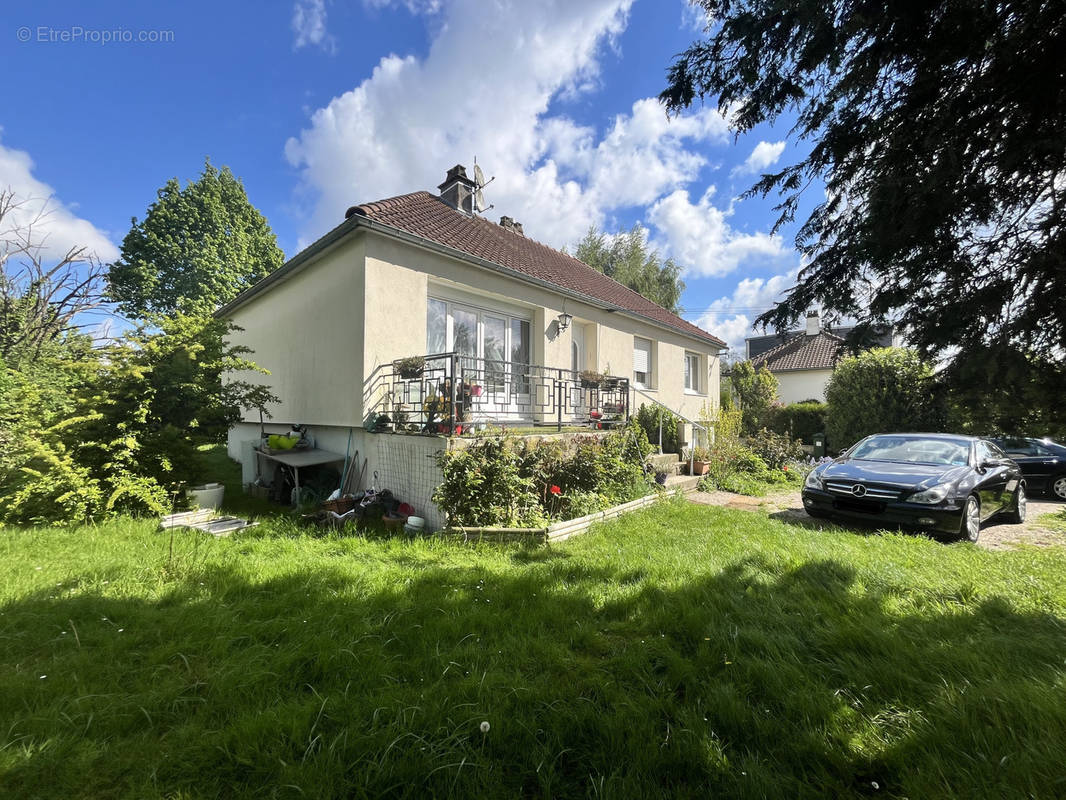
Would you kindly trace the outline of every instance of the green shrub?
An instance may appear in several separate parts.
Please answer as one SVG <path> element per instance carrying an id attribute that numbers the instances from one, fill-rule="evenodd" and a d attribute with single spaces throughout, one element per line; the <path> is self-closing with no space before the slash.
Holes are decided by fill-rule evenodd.
<path id="1" fill-rule="evenodd" d="M 662 453 L 680 453 L 680 444 L 678 428 L 680 420 L 668 410 L 656 405 L 641 404 L 635 416 L 636 421 L 644 431 L 648 441 L 654 446 L 658 446 L 659 440 L 660 422 L 662 433 Z"/>
<path id="2" fill-rule="evenodd" d="M 444 477 L 434 494 L 434 501 L 447 516 L 451 526 L 473 526 L 535 527 L 553 520 L 574 518 L 643 496 L 651 489 L 644 471 L 644 461 L 651 448 L 642 427 L 631 421 L 628 425 L 603 437 L 576 437 L 564 445 L 559 441 L 520 440 L 510 436 L 497 434 L 479 439 L 466 448 L 446 451 L 437 456 Z"/>
<path id="3" fill-rule="evenodd" d="M 827 407 L 826 432 L 829 445 L 835 450 L 843 450 L 866 436 L 874 433 L 943 430 L 945 417 L 943 405 L 934 389 L 935 381 L 931 366 L 921 360 L 917 352 L 901 348 L 877 348 L 858 355 L 842 359 L 837 365 L 826 388 Z"/>
<path id="4" fill-rule="evenodd" d="M 52 524 L 100 519 L 117 513 L 158 514 L 168 509 L 168 488 L 175 483 L 200 478 L 202 460 L 195 446 L 204 439 L 218 440 L 243 408 L 256 408 L 273 399 L 266 388 L 239 380 L 222 382 L 222 375 L 259 369 L 243 357 L 247 350 L 224 343 L 232 326 L 223 320 L 179 315 L 155 321 L 156 329 L 140 328 L 105 348 L 92 350 L 84 337 L 71 336 L 24 363 L 8 364 L 0 391 L 0 522 Z"/>
<path id="5" fill-rule="evenodd" d="M 752 433 L 759 428 L 767 426 L 769 417 L 773 415 L 772 409 L 775 405 L 778 387 L 778 380 L 764 364 L 757 371 L 750 361 L 742 361 L 733 365 L 730 374 L 730 379 L 734 395 L 742 412 L 742 432 L 748 434 Z"/>
<path id="6" fill-rule="evenodd" d="M 824 432 L 826 423 L 826 404 L 812 400 L 790 404 L 781 408 L 777 413 L 768 428 L 780 434 L 793 437 L 807 444 L 812 444 L 815 433 Z"/>
<path id="7" fill-rule="evenodd" d="M 434 493 L 433 500 L 446 513 L 451 524 L 461 526 L 489 526 L 530 527 L 544 524 L 545 517 L 534 479 L 521 473 L 522 454 L 514 439 L 501 436 L 481 439 L 466 448 L 445 451 L 437 456 L 442 472 L 442 480 Z"/>
<path id="8" fill-rule="evenodd" d="M 802 459 L 805 455 L 800 442 L 770 431 L 764 428 L 750 437 L 747 443 L 752 452 L 760 458 L 770 470 L 780 470 L 788 463 Z"/>

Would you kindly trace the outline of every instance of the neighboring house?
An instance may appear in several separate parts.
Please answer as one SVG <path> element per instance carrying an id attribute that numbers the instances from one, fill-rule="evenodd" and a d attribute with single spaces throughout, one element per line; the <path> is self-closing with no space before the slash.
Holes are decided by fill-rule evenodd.
<path id="1" fill-rule="evenodd" d="M 831 331 L 822 327 L 819 312 L 813 311 L 807 314 L 806 330 L 789 332 L 783 335 L 770 335 L 746 339 L 746 355 L 756 369 L 766 366 L 778 380 L 778 399 L 786 404 L 812 399 L 824 402 L 826 386 L 838 359 L 841 355 L 845 339 L 853 328 L 845 327 Z M 886 332 L 875 342 L 877 346 L 893 346 L 895 342 L 892 332 Z"/>
<path id="2" fill-rule="evenodd" d="M 498 225 L 472 212 L 474 185 L 459 164 L 450 170 L 438 196 L 422 191 L 349 208 L 341 224 L 217 312 L 242 328 L 234 340 L 252 349 L 251 359 L 272 373 L 264 380 L 281 400 L 271 410 L 270 433 L 299 423 L 311 426 L 318 447 L 349 454 L 357 450 L 360 469 L 366 459 L 366 482 L 393 489 L 435 521 L 428 500 L 438 476 L 431 455 L 449 445 L 441 436 L 385 435 L 368 432 L 377 414 L 385 414 L 407 432 L 450 433 L 480 425 L 558 426 L 624 418 L 642 402 L 657 402 L 694 420 L 703 405 L 718 403 L 719 357 L 725 343 L 576 259 L 526 237 L 520 224 L 504 216 Z M 251 445 L 259 439 L 259 418 L 248 416 L 230 432 L 230 454 L 244 462 L 246 480 L 255 470 Z M 424 373 L 412 379 L 399 376 L 394 360 L 425 355 Z M 584 370 L 615 376 L 596 388 L 578 376 Z"/>

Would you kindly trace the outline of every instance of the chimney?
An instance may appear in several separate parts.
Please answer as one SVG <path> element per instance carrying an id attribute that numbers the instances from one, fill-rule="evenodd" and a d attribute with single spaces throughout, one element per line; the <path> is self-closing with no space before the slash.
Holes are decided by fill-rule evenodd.
<path id="1" fill-rule="evenodd" d="M 443 183 L 438 186 L 442 200 L 455 209 L 467 214 L 473 215 L 473 192 L 476 187 L 473 181 L 467 177 L 465 166 L 457 164 L 449 170 Z"/>
<path id="2" fill-rule="evenodd" d="M 523 227 L 521 223 L 514 220 L 509 216 L 501 216 L 499 224 L 503 228 L 519 235 L 525 236 L 524 235 Z"/>
<path id="3" fill-rule="evenodd" d="M 807 312 L 806 323 L 806 336 L 814 336 L 820 333 L 821 330 L 820 315 L 818 310 L 811 310 Z"/>

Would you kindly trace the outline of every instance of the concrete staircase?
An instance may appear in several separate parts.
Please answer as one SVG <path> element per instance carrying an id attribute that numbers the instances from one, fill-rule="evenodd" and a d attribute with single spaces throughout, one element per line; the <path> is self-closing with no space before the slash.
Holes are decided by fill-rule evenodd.
<path id="1" fill-rule="evenodd" d="M 670 453 L 654 454 L 647 457 L 646 461 L 657 471 L 662 471 L 667 473 L 666 489 L 672 491 L 679 489 L 685 491 L 696 488 L 700 481 L 700 476 L 691 476 L 683 474 L 688 463 L 680 459 L 678 455 Z"/>

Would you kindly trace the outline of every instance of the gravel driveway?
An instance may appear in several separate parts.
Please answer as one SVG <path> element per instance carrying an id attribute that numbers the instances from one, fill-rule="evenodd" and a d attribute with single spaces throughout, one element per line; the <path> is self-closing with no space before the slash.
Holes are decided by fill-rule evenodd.
<path id="1" fill-rule="evenodd" d="M 978 545 L 993 550 L 1012 549 L 1022 545 L 1045 547 L 1052 546 L 1066 546 L 1066 532 L 1050 529 L 1040 522 L 1040 517 L 1045 514 L 1066 509 L 1066 503 L 1052 500 L 1042 494 L 1028 499 L 1027 521 L 1022 525 L 1009 524 L 1001 518 L 995 518 L 983 524 Z M 782 521 L 822 527 L 826 522 L 812 519 L 803 511 L 799 490 L 790 490 L 759 498 L 743 496 L 721 491 L 707 492 L 697 492 L 688 496 L 690 500 L 697 503 L 760 512 Z M 849 520 L 844 526 L 862 528 L 862 524 L 854 524 Z M 867 526 L 867 530 L 875 530 L 874 526 Z"/>

